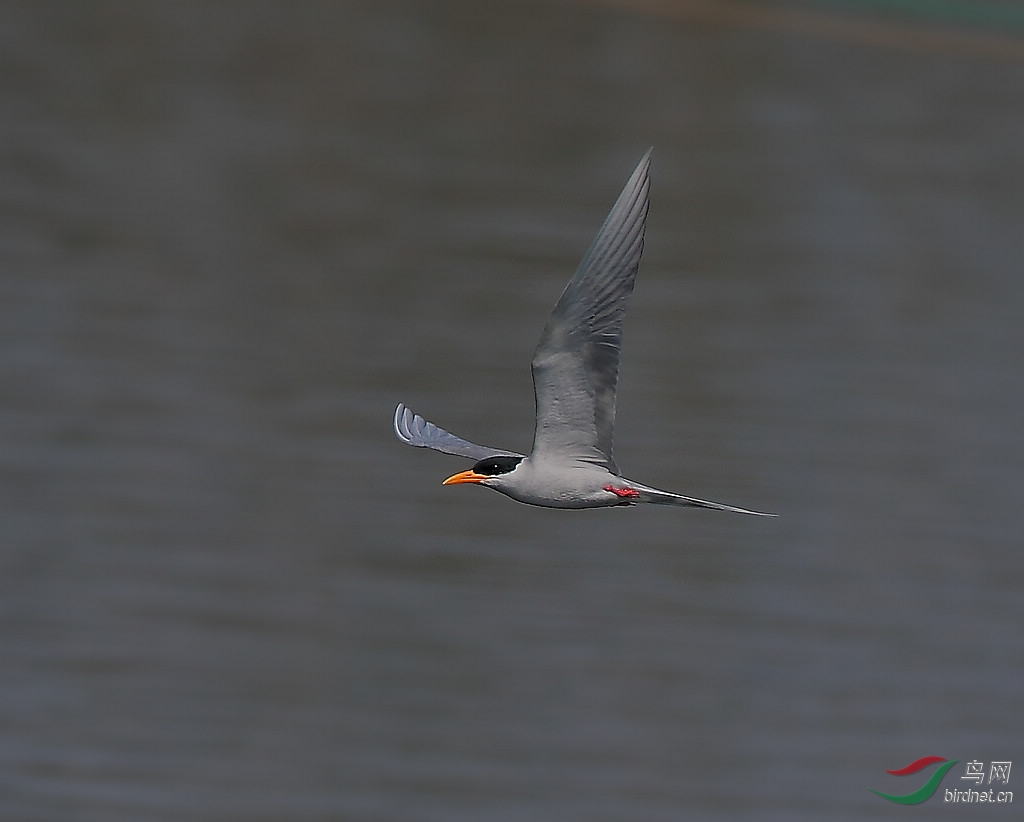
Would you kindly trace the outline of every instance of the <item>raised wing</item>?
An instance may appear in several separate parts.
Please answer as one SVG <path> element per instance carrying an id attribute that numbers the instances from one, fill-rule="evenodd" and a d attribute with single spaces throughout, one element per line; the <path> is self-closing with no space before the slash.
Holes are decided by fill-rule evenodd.
<path id="1" fill-rule="evenodd" d="M 428 448 L 445 453 L 469 458 L 477 461 L 493 456 L 506 455 L 520 457 L 524 456 L 507 450 L 478 445 L 462 439 L 435 425 L 414 412 L 400 402 L 396 408 L 394 419 L 394 428 L 397 438 L 408 445 Z"/>
<path id="2" fill-rule="evenodd" d="M 617 474 L 613 453 L 613 433 L 622 323 L 635 280 L 643 247 L 645 226 L 649 205 L 649 167 L 651 150 L 647 152 L 633 172 L 591 246 L 555 306 L 536 348 L 532 364 L 537 415 L 533 454 L 530 460 L 579 461 L 600 465 Z"/>

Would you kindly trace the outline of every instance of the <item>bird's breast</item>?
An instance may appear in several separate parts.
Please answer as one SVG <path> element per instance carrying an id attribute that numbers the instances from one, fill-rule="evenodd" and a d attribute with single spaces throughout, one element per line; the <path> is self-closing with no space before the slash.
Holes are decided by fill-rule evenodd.
<path id="1" fill-rule="evenodd" d="M 606 487 L 615 480 L 612 474 L 601 468 L 585 465 L 568 465 L 544 463 L 531 463 L 524 460 L 506 486 L 497 489 L 520 502 L 548 507 L 565 508 L 582 508 L 605 507 L 618 504 L 622 501 L 615 495 L 607 493 Z"/>

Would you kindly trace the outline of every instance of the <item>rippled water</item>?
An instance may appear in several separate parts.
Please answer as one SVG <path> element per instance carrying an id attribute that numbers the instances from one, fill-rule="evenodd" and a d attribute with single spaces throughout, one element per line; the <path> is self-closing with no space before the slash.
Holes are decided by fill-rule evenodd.
<path id="1" fill-rule="evenodd" d="M 1022 380 L 1024 66 L 947 54 L 888 51 L 801 35 L 653 18 L 581 5 L 391 3 L 7 3 L 0 15 L 0 507 L 0 810 L 6 820 L 354 819 L 455 820 L 899 819 L 909 812 L 867 792 L 916 789 L 883 772 L 925 755 L 986 761 L 1020 759 L 1024 712 L 1024 557 L 1021 550 Z M 658 486 L 782 514 L 774 521 L 689 510 L 543 511 L 481 489 L 439 486 L 461 461 L 399 446 L 389 427 L 398 400 L 470 439 L 528 449 L 533 415 L 528 359 L 549 310 L 640 154 L 656 146 L 647 248 L 625 335 L 616 455 L 626 474 Z M 1010 808 L 940 808 L 949 818 L 1008 817 Z"/>

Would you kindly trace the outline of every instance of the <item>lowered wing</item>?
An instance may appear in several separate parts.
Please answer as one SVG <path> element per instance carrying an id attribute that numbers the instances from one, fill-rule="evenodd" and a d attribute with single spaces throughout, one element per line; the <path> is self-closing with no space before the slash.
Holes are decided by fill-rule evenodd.
<path id="1" fill-rule="evenodd" d="M 460 438 L 426 420 L 400 402 L 396 408 L 394 419 L 394 428 L 397 438 L 408 445 L 428 448 L 445 453 L 469 458 L 478 461 L 488 457 L 504 455 L 522 457 L 523 455 L 502 449 L 492 448 L 475 444 Z"/>

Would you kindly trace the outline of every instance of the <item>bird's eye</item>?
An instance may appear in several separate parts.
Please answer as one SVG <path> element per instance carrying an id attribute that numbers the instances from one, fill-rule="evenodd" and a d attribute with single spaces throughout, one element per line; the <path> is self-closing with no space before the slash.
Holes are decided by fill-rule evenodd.
<path id="1" fill-rule="evenodd" d="M 500 456 L 483 460 L 477 463 L 473 469 L 475 473 L 488 476 L 494 476 L 510 472 L 521 462 L 522 457 Z"/>

